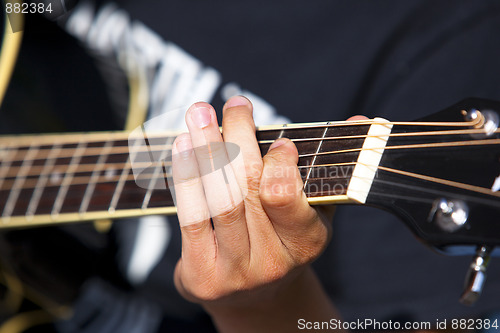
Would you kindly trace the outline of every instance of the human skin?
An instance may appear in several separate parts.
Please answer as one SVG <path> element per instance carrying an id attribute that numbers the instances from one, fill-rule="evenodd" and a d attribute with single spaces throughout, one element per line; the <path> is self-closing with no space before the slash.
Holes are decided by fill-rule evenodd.
<path id="1" fill-rule="evenodd" d="M 301 318 L 311 321 L 329 320 L 339 316 L 326 295 L 309 264 L 321 254 L 331 237 L 331 220 L 334 210 L 332 206 L 311 207 L 302 188 L 303 184 L 297 167 L 298 153 L 294 143 L 284 138 L 276 140 L 262 159 L 257 141 L 250 100 L 236 95 L 223 106 L 222 136 L 213 107 L 206 103 L 196 103 L 185 113 L 189 132 L 178 136 L 173 145 L 173 172 L 178 214 L 182 237 L 182 253 L 175 270 L 175 284 L 182 296 L 191 301 L 201 304 L 210 315 L 220 332 L 290 332 L 298 330 L 297 321 Z M 229 161 L 224 142 L 231 142 L 239 147 L 242 158 Z M 215 165 L 226 165 L 225 172 L 205 172 Z M 349 120 L 367 119 L 360 115 Z M 209 149 L 193 149 L 193 147 L 209 147 Z"/>

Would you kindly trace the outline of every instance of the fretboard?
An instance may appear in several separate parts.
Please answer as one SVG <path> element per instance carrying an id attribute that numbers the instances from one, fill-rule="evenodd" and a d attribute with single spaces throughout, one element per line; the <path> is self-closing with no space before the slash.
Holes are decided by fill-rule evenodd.
<path id="1" fill-rule="evenodd" d="M 176 133 L 145 133 L 140 131 L 134 134 L 124 132 L 0 137 L 0 227 L 21 226 L 85 220 L 139 216 L 151 214 L 175 214 L 175 206 L 168 186 L 171 175 L 171 148 Z M 311 203 L 362 201 L 348 194 L 349 185 L 353 177 L 363 147 L 366 143 L 369 130 L 374 128 L 371 121 L 272 126 L 258 129 L 257 136 L 262 154 L 266 153 L 271 143 L 282 136 L 291 139 L 299 150 L 299 168 L 304 184 L 304 190 Z"/>

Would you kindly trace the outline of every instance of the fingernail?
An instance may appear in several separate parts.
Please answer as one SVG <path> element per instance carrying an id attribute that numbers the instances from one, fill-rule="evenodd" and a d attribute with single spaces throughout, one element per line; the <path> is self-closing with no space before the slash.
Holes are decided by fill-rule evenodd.
<path id="1" fill-rule="evenodd" d="M 248 106 L 250 103 L 248 99 L 243 96 L 234 96 L 230 98 L 229 98 L 225 106 L 226 108 L 230 108 L 240 106 Z"/>
<path id="2" fill-rule="evenodd" d="M 210 110 L 204 107 L 198 107 L 191 111 L 191 118 L 195 125 L 202 129 L 206 127 L 210 124 L 211 120 L 211 114 Z"/>
<path id="3" fill-rule="evenodd" d="M 288 141 L 284 139 L 278 139 L 272 143 L 268 150 L 268 151 L 272 151 L 271 150 L 283 145 Z"/>
<path id="4" fill-rule="evenodd" d="M 187 159 L 185 158 L 189 157 L 192 151 L 192 147 L 191 140 L 187 139 L 185 139 L 176 142 L 176 147 L 182 158 Z"/>

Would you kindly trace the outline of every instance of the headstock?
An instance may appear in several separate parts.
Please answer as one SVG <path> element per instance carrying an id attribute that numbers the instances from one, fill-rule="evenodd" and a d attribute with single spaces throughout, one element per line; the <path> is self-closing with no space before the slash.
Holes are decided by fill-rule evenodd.
<path id="1" fill-rule="evenodd" d="M 499 126 L 500 103 L 481 99 L 468 99 L 433 115 L 419 120 L 411 124 L 395 123 L 366 203 L 382 207 L 399 215 L 418 237 L 432 247 L 448 254 L 468 254 L 478 252 L 471 268 L 472 282 L 480 278 L 477 274 L 484 272 L 488 257 L 500 243 L 500 134 Z"/>

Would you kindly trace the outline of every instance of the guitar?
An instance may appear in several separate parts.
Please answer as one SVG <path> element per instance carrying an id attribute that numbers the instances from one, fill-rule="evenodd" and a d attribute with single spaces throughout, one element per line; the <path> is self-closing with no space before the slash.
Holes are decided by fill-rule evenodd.
<path id="1" fill-rule="evenodd" d="M 471 284 L 483 279 L 488 259 L 494 247 L 500 244 L 500 228 L 494 224 L 500 215 L 500 142 L 499 117 L 500 103 L 479 99 L 468 99 L 436 114 L 414 122 L 392 122 L 379 118 L 363 121 L 318 123 L 260 127 L 256 133 L 262 154 L 266 153 L 271 143 L 277 138 L 286 137 L 294 142 L 299 152 L 299 168 L 304 184 L 304 190 L 311 204 L 353 204 L 370 205 L 386 209 L 399 216 L 424 243 L 440 251 L 453 254 L 477 253 L 469 272 Z M 157 214 L 175 214 L 174 200 L 169 189 L 171 158 L 171 146 L 176 133 L 148 133 L 142 127 L 132 132 L 94 133 L 17 136 L 0 136 L 0 228 L 24 227 L 101 219 L 110 219 Z M 481 291 L 472 284 L 462 301 L 472 303 Z"/>

